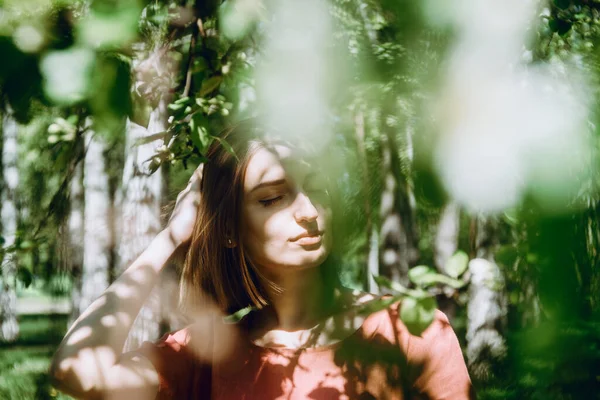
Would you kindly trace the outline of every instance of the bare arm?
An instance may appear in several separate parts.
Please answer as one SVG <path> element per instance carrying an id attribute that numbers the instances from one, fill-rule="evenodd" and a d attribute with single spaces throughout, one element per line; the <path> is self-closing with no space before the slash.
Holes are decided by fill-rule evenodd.
<path id="1" fill-rule="evenodd" d="M 144 302 L 157 282 L 160 272 L 178 247 L 190 238 L 196 216 L 199 193 L 201 170 L 196 170 L 187 188 L 179 195 L 175 210 L 167 228 L 159 233 L 149 246 L 113 284 L 83 312 L 70 329 L 61 343 L 52 361 L 50 375 L 56 387 L 72 396 L 89 398 L 93 397 L 128 398 L 155 398 L 158 386 L 158 376 L 156 370 L 148 360 L 133 353 L 122 354 L 122 350 L 129 331 Z"/>

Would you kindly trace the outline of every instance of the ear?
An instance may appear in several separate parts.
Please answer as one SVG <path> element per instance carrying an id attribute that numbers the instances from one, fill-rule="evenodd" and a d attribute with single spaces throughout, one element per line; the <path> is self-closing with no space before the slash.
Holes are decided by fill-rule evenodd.
<path id="1" fill-rule="evenodd" d="M 226 247 L 229 248 L 234 248 L 238 245 L 237 244 L 231 237 L 227 236 L 226 239 Z"/>

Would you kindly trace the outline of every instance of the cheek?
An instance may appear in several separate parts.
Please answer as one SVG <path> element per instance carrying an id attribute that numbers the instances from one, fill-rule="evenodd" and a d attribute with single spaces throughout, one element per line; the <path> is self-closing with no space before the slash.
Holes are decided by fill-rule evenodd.
<path id="1" fill-rule="evenodd" d="M 243 235 L 245 245 L 253 252 L 260 251 L 264 251 L 273 246 L 277 247 L 283 245 L 287 240 L 285 229 L 288 224 L 283 215 L 266 215 L 259 210 L 249 211 L 246 214 Z"/>

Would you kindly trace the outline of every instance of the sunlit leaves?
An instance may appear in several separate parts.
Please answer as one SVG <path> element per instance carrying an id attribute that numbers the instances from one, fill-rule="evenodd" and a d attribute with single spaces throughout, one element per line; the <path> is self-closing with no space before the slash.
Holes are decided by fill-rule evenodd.
<path id="1" fill-rule="evenodd" d="M 239 159 L 232 146 L 224 139 L 220 137 L 216 136 L 213 138 L 216 139 L 226 151 L 235 157 L 239 162 Z"/>
<path id="2" fill-rule="evenodd" d="M 460 288 L 465 285 L 465 282 L 455 279 L 449 277 L 438 273 L 433 269 L 429 267 L 421 265 L 422 266 L 417 266 L 410 269 L 408 274 L 409 278 L 413 283 L 422 287 L 427 287 L 436 284 L 443 284 L 451 287 L 456 289 Z"/>
<path id="3" fill-rule="evenodd" d="M 93 79 L 91 82 L 93 89 L 89 99 L 90 105 L 95 118 L 96 129 L 105 131 L 112 134 L 118 135 L 121 131 L 122 124 L 125 116 L 129 115 L 131 111 L 131 98 L 130 94 L 131 82 L 130 65 L 121 58 L 106 54 L 100 54 L 97 60 L 94 71 Z"/>
<path id="4" fill-rule="evenodd" d="M 94 48 L 119 48 L 132 42 L 137 36 L 137 31 L 141 9 L 140 4 L 135 0 L 125 0 L 117 2 L 99 1 L 94 2 L 93 6 L 88 15 L 80 20 L 76 29 L 78 38 L 81 44 Z"/>
<path id="5" fill-rule="evenodd" d="M 190 134 L 193 142 L 196 147 L 201 154 L 204 154 L 212 142 L 213 138 L 208 132 L 206 124 L 206 118 L 201 114 L 197 113 L 192 116 L 189 124 L 191 132 Z"/>
<path id="6" fill-rule="evenodd" d="M 238 40 L 242 38 L 252 29 L 260 15 L 263 8 L 262 0 L 228 0 L 223 3 L 219 10 L 220 26 L 224 35 L 231 40 Z"/>
<path id="7" fill-rule="evenodd" d="M 36 26 L 25 24 L 18 27 L 13 36 L 14 41 L 16 46 L 22 51 L 26 53 L 34 53 L 40 50 L 45 40 L 44 36 L 44 32 L 41 32 Z"/>
<path id="8" fill-rule="evenodd" d="M 444 270 L 449 276 L 453 278 L 457 278 L 465 272 L 468 266 L 469 257 L 466 253 L 462 251 L 458 251 L 448 260 L 445 266 Z"/>
<path id="9" fill-rule="evenodd" d="M 198 94 L 201 98 L 209 94 L 217 89 L 222 82 L 224 77 L 217 75 L 209 78 L 202 82 L 202 85 Z"/>
<path id="10" fill-rule="evenodd" d="M 33 275 L 29 269 L 21 267 L 20 266 L 17 270 L 16 277 L 21 284 L 26 288 L 30 286 L 33 281 Z"/>
<path id="11" fill-rule="evenodd" d="M 401 284 L 398 282 L 393 281 L 385 277 L 381 276 L 373 276 L 374 279 L 378 286 L 381 288 L 391 289 L 392 291 L 403 294 L 407 294 L 409 293 L 409 289 L 405 287 Z"/>
<path id="12" fill-rule="evenodd" d="M 44 90 L 49 99 L 59 104 L 69 105 L 79 102 L 86 98 L 89 93 L 90 87 L 90 82 L 95 61 L 95 53 L 89 49 L 85 48 L 70 48 L 68 49 L 48 52 L 42 59 L 40 64 L 42 73 L 44 78 Z"/>
<path id="13" fill-rule="evenodd" d="M 225 317 L 223 317 L 223 322 L 232 324 L 237 323 L 240 321 L 247 315 L 251 312 L 255 310 L 255 308 L 251 306 L 250 306 L 243 308 Z"/>
<path id="14" fill-rule="evenodd" d="M 15 45 L 11 37 L 5 36 L 0 36 L 0 52 L 1 56 L 0 67 L 0 84 L 2 87 L 2 91 L 12 108 L 14 117 L 20 122 L 25 122 L 29 119 L 32 100 L 42 98 L 41 78 L 37 59 L 35 55 L 22 53 Z"/>
<path id="15" fill-rule="evenodd" d="M 48 141 L 51 145 L 59 141 L 71 141 L 75 139 L 77 128 L 77 115 L 71 115 L 68 119 L 60 118 L 56 118 L 53 123 L 48 126 Z"/>
<path id="16" fill-rule="evenodd" d="M 435 315 L 437 305 L 435 299 L 431 297 L 417 298 L 408 297 L 402 300 L 400 308 L 400 317 L 410 332 L 415 335 L 419 335 L 433 322 Z"/>
<path id="17" fill-rule="evenodd" d="M 566 9 L 570 6 L 571 2 L 570 0 L 553 0 L 553 2 L 558 8 L 562 9 Z"/>
<path id="18" fill-rule="evenodd" d="M 420 335 L 426 329 L 433 320 L 435 310 L 437 306 L 435 299 L 428 293 L 421 289 L 409 289 L 396 282 L 394 282 L 382 276 L 375 276 L 374 279 L 381 288 L 389 289 L 393 292 L 401 295 L 401 302 L 400 317 L 412 334 Z"/>

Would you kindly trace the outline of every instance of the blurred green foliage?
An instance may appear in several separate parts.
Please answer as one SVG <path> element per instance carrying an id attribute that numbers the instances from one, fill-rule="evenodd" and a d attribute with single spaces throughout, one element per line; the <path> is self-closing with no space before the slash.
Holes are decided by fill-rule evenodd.
<path id="1" fill-rule="evenodd" d="M 0 19 L 0 85 L 2 105 L 21 123 L 19 140 L 20 204 L 28 213 L 20 219 L 16 245 L 9 249 L 20 257 L 18 279 L 26 285 L 37 279 L 46 283 L 45 290 L 56 295 L 68 293 L 71 283 L 59 264 L 59 231 L 68 212 L 68 186 L 75 164 L 83 158 L 82 143 L 88 117 L 92 117 L 95 130 L 109 142 L 108 158 L 113 192 L 119 183 L 125 150 L 124 133 L 126 117 L 146 127 L 151 110 L 165 98 L 170 118 L 167 129 L 147 139 L 164 143 L 150 161 L 152 170 L 170 164 L 171 198 L 184 186 L 191 168 L 203 161 L 208 145 L 219 138 L 219 132 L 233 119 L 252 115 L 252 108 L 243 108 L 243 88 L 254 86 L 252 72 L 260 49 L 257 44 L 269 3 L 251 0 L 156 2 L 94 0 L 90 1 L 2 1 Z M 410 273 L 410 288 L 381 277 L 377 279 L 384 288 L 407 297 L 401 316 L 418 333 L 431 321 L 435 300 L 445 285 L 456 289 L 451 301 L 464 307 L 468 275 L 464 273 L 469 258 L 474 258 L 470 215 L 462 215 L 458 251 L 451 260 L 445 275 L 433 270 L 436 223 L 448 198 L 434 170 L 429 145 L 432 138 L 429 117 L 422 110 L 445 65 L 442 61 L 456 34 L 449 26 L 436 26 L 424 17 L 419 2 L 404 0 L 335 0 L 328 4 L 335 26 L 335 43 L 348 53 L 350 84 L 332 105 L 345 158 L 355 162 L 358 150 L 353 119 L 360 112 L 365 118 L 365 166 L 347 161 L 348 173 L 339 183 L 346 205 L 348 236 L 343 280 L 358 287 L 364 281 L 368 236 L 364 231 L 366 223 L 381 224 L 377 211 L 363 212 L 367 203 L 371 210 L 379 210 L 384 183 L 380 168 L 383 137 L 391 130 L 398 141 L 401 176 L 413 191 L 419 235 L 420 263 Z M 531 199 L 499 217 L 498 243 L 495 256 L 504 276 L 509 303 L 507 332 L 509 355 L 486 382 L 476 382 L 481 399 L 581 399 L 600 393 L 600 257 L 598 165 L 589 166 L 593 171 L 570 208 L 550 214 Z M 594 106 L 600 89 L 600 1 L 553 0 L 531 26 L 532 38 L 526 45 L 532 54 L 530 63 L 571 62 L 589 75 Z M 20 398 L 16 391 L 47 385 L 41 376 L 52 348 L 39 350 L 10 349 L 0 357 L 0 398 Z M 27 341 L 29 327 L 41 328 L 44 323 L 21 319 L 22 341 Z M 598 114 L 590 115 L 590 130 L 598 146 Z M 406 126 L 418 132 L 414 144 L 407 143 Z M 454 325 L 460 329 L 466 324 L 464 311 L 459 311 Z"/>
<path id="2" fill-rule="evenodd" d="M 33 315 L 20 317 L 20 336 L 17 342 L 12 344 L 8 347 L 4 344 L 0 344 L 0 398 L 5 399 L 68 399 L 72 398 L 58 392 L 51 386 L 47 371 L 56 347 L 66 332 L 66 315 Z"/>

